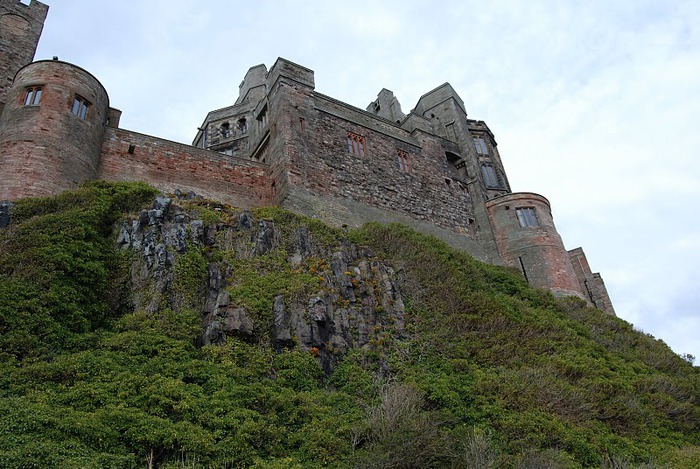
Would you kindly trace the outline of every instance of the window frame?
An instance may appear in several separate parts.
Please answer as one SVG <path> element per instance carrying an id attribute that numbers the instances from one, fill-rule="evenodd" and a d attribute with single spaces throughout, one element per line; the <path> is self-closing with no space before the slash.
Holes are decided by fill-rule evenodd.
<path id="1" fill-rule="evenodd" d="M 81 96 L 76 94 L 74 98 L 73 104 L 71 108 L 71 113 L 79 118 L 84 121 L 87 119 L 88 110 L 91 105 L 89 101 Z"/>
<path id="2" fill-rule="evenodd" d="M 397 149 L 397 160 L 399 169 L 402 173 L 407 174 L 413 172 L 413 170 L 410 158 L 410 154 L 406 151 Z"/>
<path id="3" fill-rule="evenodd" d="M 365 158 L 367 154 L 366 138 L 358 134 L 348 131 L 346 131 L 348 152 L 353 155 Z"/>
<path id="4" fill-rule="evenodd" d="M 488 148 L 486 145 L 485 139 L 482 137 L 474 137 L 472 138 L 477 154 L 480 155 L 489 155 Z"/>
<path id="5" fill-rule="evenodd" d="M 23 106 L 36 106 L 40 105 L 41 97 L 43 93 L 43 85 L 33 85 L 25 88 L 25 92 L 23 101 Z"/>
<path id="6" fill-rule="evenodd" d="M 487 188 L 498 189 L 504 189 L 504 184 L 501 178 L 497 168 L 492 164 L 486 163 L 481 163 L 482 177 L 485 185 Z M 491 181 L 495 182 L 492 185 Z"/>
<path id="7" fill-rule="evenodd" d="M 222 138 L 226 139 L 230 138 L 232 134 L 231 129 L 230 123 L 226 122 L 221 124 L 220 129 L 220 133 L 221 131 Z"/>
<path id="8" fill-rule="evenodd" d="M 533 228 L 541 226 L 536 212 L 536 208 L 532 206 L 528 206 L 526 207 L 517 207 L 515 210 L 517 219 L 519 223 L 522 228 Z"/>

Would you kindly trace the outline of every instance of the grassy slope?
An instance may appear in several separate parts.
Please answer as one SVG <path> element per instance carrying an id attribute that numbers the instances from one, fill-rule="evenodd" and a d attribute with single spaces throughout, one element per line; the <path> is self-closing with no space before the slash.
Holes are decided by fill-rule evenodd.
<path id="1" fill-rule="evenodd" d="M 114 252 L 112 226 L 121 215 L 149 203 L 155 192 L 143 185 L 95 183 L 55 198 L 22 201 L 16 206 L 14 226 L 0 234 L 0 467 L 142 467 L 150 461 L 161 467 L 311 467 L 325 465 L 347 467 L 489 467 L 594 467 L 653 462 L 657 466 L 690 467 L 700 465 L 699 373 L 659 341 L 574 300 L 558 301 L 545 292 L 533 290 L 510 271 L 485 265 L 401 226 L 369 225 L 348 235 L 352 241 L 370 246 L 378 256 L 401 271 L 410 334 L 398 340 L 391 335 L 349 355 L 327 378 L 310 353 L 294 349 L 277 355 L 266 345 L 229 341 L 223 346 L 195 348 L 200 320 L 195 312 L 164 309 L 153 315 L 123 310 L 115 299 L 124 294 L 129 259 Z M 283 231 L 307 222 L 322 242 L 341 243 L 315 222 L 268 208 L 258 214 L 274 220 Z M 184 290 L 198 283 L 183 273 L 175 277 Z"/>

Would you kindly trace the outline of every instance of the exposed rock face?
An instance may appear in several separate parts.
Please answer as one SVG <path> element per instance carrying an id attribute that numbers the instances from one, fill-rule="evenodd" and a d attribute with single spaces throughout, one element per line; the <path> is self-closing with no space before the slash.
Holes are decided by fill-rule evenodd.
<path id="1" fill-rule="evenodd" d="M 0 201 L 0 228 L 4 228 L 8 226 L 10 221 L 10 212 L 12 203 L 7 201 Z"/>
<path id="2" fill-rule="evenodd" d="M 167 197 L 157 197 L 151 209 L 142 211 L 137 219 L 122 221 L 116 241 L 117 249 L 133 251 L 131 303 L 134 309 L 154 312 L 166 306 L 175 310 L 187 307 L 196 309 L 202 316 L 202 345 L 219 344 L 234 336 L 245 340 L 270 342 L 276 349 L 299 346 L 313 353 L 328 372 L 340 356 L 352 348 L 379 346 L 386 335 L 399 336 L 404 333 L 404 307 L 394 270 L 376 259 L 369 250 L 339 239 L 335 245 L 322 244 L 306 226 L 278 226 L 271 220 L 257 220 L 251 212 L 218 207 L 217 211 L 228 210 L 222 218 L 225 222 L 205 223 L 194 209 L 183 209 Z M 275 255 L 284 260 L 282 268 L 295 273 L 302 272 L 317 282 L 308 282 L 302 292 L 268 291 L 269 311 L 252 311 L 231 296 L 232 289 L 246 283 L 237 270 L 241 263 L 249 265 Z M 176 288 L 178 265 L 192 249 L 201 252 L 206 266 L 206 274 L 202 275 L 187 298 Z"/>

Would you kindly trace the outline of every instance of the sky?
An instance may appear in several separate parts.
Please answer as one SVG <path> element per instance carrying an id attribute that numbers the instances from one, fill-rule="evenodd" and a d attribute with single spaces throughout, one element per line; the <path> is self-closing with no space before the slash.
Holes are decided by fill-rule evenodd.
<path id="1" fill-rule="evenodd" d="M 678 354 L 690 353 L 700 358 L 700 215 L 697 211 L 700 200 L 700 29 L 700 1 L 642 0 L 417 1 L 295 1 L 153 0 L 126 3 L 109 0 L 43 0 L 51 5 L 36 59 L 57 57 L 87 69 L 100 80 L 109 93 L 111 106 L 122 110 L 122 128 L 190 144 L 208 111 L 234 104 L 241 81 L 249 67 L 263 63 L 269 68 L 279 56 L 315 70 L 316 91 L 364 109 L 383 87 L 393 91 L 407 114 L 423 94 L 448 81 L 465 102 L 469 118 L 485 120 L 494 134 L 513 191 L 539 192 L 550 200 L 556 225 L 568 249 L 583 246 L 593 271 L 602 274 L 618 316 L 668 344 Z"/>

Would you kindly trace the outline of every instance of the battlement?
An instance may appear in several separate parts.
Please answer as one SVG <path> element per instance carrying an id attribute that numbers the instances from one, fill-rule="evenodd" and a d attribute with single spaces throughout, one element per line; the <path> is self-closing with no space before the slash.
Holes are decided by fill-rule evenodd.
<path id="1" fill-rule="evenodd" d="M 19 14 L 17 15 L 28 16 L 43 23 L 48 13 L 49 6 L 36 0 L 0 0 L 0 11 L 4 10 L 8 13 Z"/>

